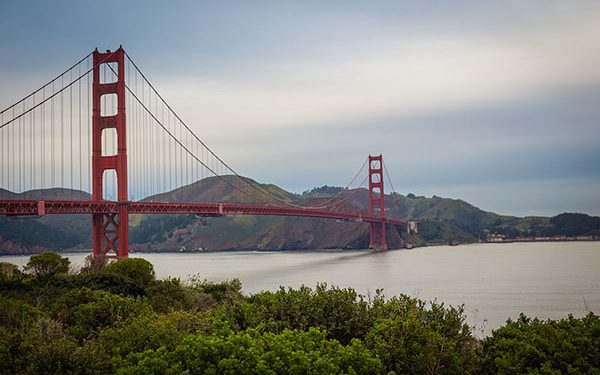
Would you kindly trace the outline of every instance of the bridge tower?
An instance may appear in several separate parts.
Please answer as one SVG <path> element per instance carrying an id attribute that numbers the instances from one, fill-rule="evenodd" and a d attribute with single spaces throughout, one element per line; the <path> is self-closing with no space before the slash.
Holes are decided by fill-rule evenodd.
<path id="1" fill-rule="evenodd" d="M 385 217 L 384 196 L 383 167 L 383 158 L 381 154 L 377 156 L 373 156 L 369 155 L 369 189 L 370 215 L 383 218 Z M 369 248 L 372 249 L 388 250 L 387 244 L 385 223 L 381 223 L 370 223 L 370 241 Z"/>
<path id="2" fill-rule="evenodd" d="M 103 184 L 104 172 L 108 170 L 114 170 L 117 177 L 117 188 L 118 192 L 117 201 L 118 209 L 117 213 L 93 213 L 93 256 L 106 255 L 125 259 L 128 255 L 128 220 L 129 210 L 127 176 L 126 122 L 125 105 L 125 54 L 123 48 L 119 47 L 116 51 L 112 52 L 101 53 L 96 49 L 93 53 L 92 118 L 92 201 L 97 202 L 103 201 Z M 102 138 L 106 129 L 115 129 L 117 138 L 117 153 L 113 155 L 102 155 Z M 101 108 L 102 96 L 112 94 L 117 96 L 117 112 L 113 115 L 102 113 Z M 101 82 L 101 69 L 105 63 L 117 63 L 117 80 L 113 82 Z"/>

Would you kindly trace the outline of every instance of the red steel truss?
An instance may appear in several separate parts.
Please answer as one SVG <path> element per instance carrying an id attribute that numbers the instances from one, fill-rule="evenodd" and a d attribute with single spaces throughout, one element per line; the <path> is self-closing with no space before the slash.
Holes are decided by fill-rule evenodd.
<path id="1" fill-rule="evenodd" d="M 126 205 L 130 214 L 195 214 L 201 216 L 246 215 L 266 215 L 323 218 L 382 224 L 389 224 L 407 228 L 408 221 L 392 219 L 384 217 L 299 208 L 237 204 L 174 203 L 137 202 L 87 201 L 48 201 L 26 200 L 0 200 L 0 215 L 16 216 L 21 215 L 70 214 L 100 214 L 108 216 L 119 214 L 121 206 Z"/>

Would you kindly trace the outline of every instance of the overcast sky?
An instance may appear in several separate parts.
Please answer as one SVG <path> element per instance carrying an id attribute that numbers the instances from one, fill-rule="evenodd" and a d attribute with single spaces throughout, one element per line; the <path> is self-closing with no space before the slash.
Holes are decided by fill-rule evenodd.
<path id="1" fill-rule="evenodd" d="M 114 49 L 121 43 L 170 104 L 207 144 L 242 174 L 297 192 L 323 185 L 346 185 L 368 154 L 383 154 L 397 192 L 460 198 L 486 210 L 515 215 L 552 215 L 567 211 L 600 215 L 600 1 L 551 1 L 445 2 L 373 1 L 226 1 L 203 2 L 101 1 L 0 1 L 0 107 L 7 107 L 94 49 Z"/>

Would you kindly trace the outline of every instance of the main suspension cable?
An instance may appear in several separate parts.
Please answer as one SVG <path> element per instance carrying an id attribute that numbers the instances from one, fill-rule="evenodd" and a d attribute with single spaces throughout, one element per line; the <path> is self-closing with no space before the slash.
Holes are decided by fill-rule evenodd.
<path id="1" fill-rule="evenodd" d="M 47 87 L 52 84 L 57 80 L 61 78 L 68 72 L 74 68 L 88 58 L 94 53 L 90 51 L 90 53 L 74 64 L 59 75 L 33 92 L 27 96 L 8 107 L 0 112 L 0 114 L 2 114 L 33 96 Z"/>
<path id="2" fill-rule="evenodd" d="M 168 130 L 165 126 L 146 106 L 130 88 L 126 84 L 126 88 L 139 104 L 152 118 L 156 123 L 160 125 L 167 134 L 181 147 L 197 161 L 210 171 L 212 173 L 219 178 L 235 189 L 248 196 L 256 200 L 256 198 L 252 196 L 248 193 L 236 186 L 231 183 L 218 174 L 210 167 L 201 160 L 195 155 L 179 140 L 174 136 L 172 132 Z M 263 203 L 270 205 L 272 203 L 262 200 L 258 199 Z"/>
<path id="3" fill-rule="evenodd" d="M 50 100 L 52 100 L 58 95 L 73 85 L 78 81 L 94 70 L 98 66 L 102 64 L 111 57 L 115 53 L 113 52 L 91 68 L 71 82 L 67 85 L 62 87 L 60 90 L 55 92 L 53 87 L 53 94 L 45 99 L 39 103 L 30 108 L 19 115 L 15 116 L 10 120 L 0 125 L 0 129 L 1 129 L 17 120 L 21 118 Z M 12 108 L 14 112 L 14 105 L 6 109 Z M 50 82 L 52 85 L 56 79 Z M 56 78 L 59 79 L 62 75 Z M 20 100 L 17 104 L 22 102 Z M 5 110 L 1 112 L 5 112 Z"/>
<path id="4" fill-rule="evenodd" d="M 238 173 L 211 150 L 190 128 L 171 107 L 141 71 L 129 55 L 125 51 L 125 54 L 132 65 L 157 96 L 175 117 L 200 144 L 217 160 L 233 174 L 256 191 L 276 201 L 288 206 L 302 208 L 309 208 L 313 209 L 320 208 L 326 208 L 332 205 L 310 206 L 304 206 L 291 203 L 281 199 L 268 192 L 267 192 L 248 181 L 246 177 L 242 176 Z M 366 163 L 366 160 L 365 162 L 357 174 L 347 186 L 346 189 L 352 184 Z M 344 191 L 342 190 L 325 202 L 335 199 Z M 211 168 L 207 168 L 213 173 L 215 173 Z"/>

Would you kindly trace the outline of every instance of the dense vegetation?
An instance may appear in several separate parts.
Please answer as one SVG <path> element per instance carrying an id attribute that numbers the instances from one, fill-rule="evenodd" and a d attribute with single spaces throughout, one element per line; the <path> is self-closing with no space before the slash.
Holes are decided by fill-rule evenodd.
<path id="1" fill-rule="evenodd" d="M 23 219 L 15 219 L 9 218 L 0 214 L 0 244 L 4 241 L 15 244 L 19 247 L 30 249 L 41 244 L 54 248 L 58 248 L 67 249 L 78 245 L 82 242 L 77 233 L 67 230 L 63 230 L 57 229 L 38 220 L 33 218 Z M 17 253 L 21 251 L 14 251 Z"/>
<path id="2" fill-rule="evenodd" d="M 428 303 L 403 295 L 386 299 L 379 291 L 371 299 L 360 296 L 354 290 L 319 285 L 315 288 L 283 289 L 244 297 L 238 280 L 214 284 L 197 278 L 184 286 L 178 279 L 156 280 L 152 265 L 143 259 L 129 259 L 110 262 L 101 258 L 89 258 L 84 268 L 77 272 L 69 272 L 69 260 L 51 252 L 33 257 L 23 271 L 10 264 L 0 264 L 0 373 L 174 374 L 183 373 L 236 374 L 240 373 L 271 374 L 279 373 L 428 374 L 600 373 L 600 318 L 592 313 L 581 319 L 570 317 L 560 321 L 540 321 L 522 316 L 516 321 L 510 321 L 484 340 L 476 339 L 466 324 L 462 309 L 435 303 Z"/>
<path id="3" fill-rule="evenodd" d="M 409 194 L 405 196 L 398 194 L 392 194 L 386 200 L 386 205 L 389 209 L 389 216 L 400 217 L 420 221 L 420 237 L 428 243 L 440 242 L 444 243 L 451 242 L 463 243 L 487 239 L 488 234 L 498 233 L 512 240 L 519 237 L 584 236 L 600 236 L 600 217 L 594 217 L 584 214 L 565 213 L 552 217 L 529 216 L 524 218 L 496 214 L 484 211 L 461 200 L 445 198 L 434 196 L 430 198 Z"/>

